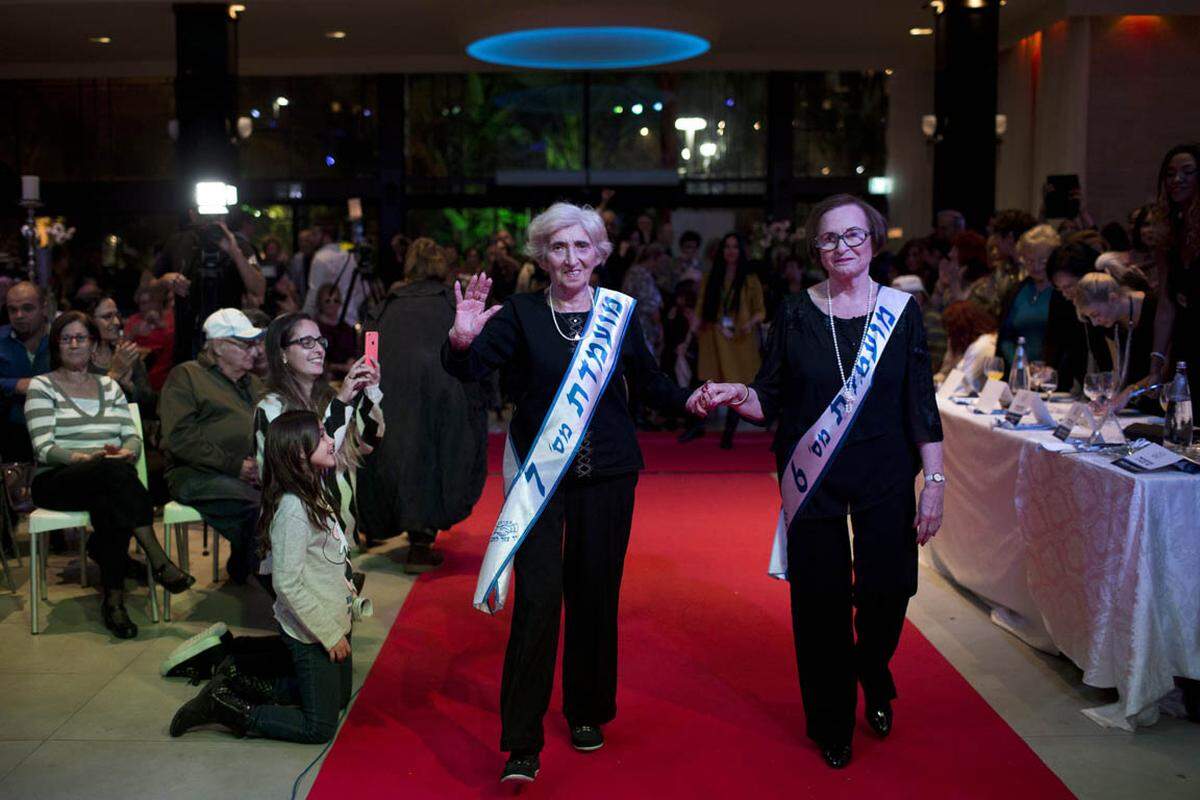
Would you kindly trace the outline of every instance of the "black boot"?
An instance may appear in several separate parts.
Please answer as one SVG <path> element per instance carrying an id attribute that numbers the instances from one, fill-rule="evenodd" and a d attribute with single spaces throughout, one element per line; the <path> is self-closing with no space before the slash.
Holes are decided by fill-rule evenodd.
<path id="1" fill-rule="evenodd" d="M 177 737 L 200 725 L 219 724 L 225 726 L 240 738 L 244 737 L 250 726 L 250 719 L 254 706 L 235 692 L 226 676 L 216 675 L 195 698 L 182 706 L 176 713 L 170 725 L 170 735 Z"/>
<path id="2" fill-rule="evenodd" d="M 441 553 L 433 550 L 431 544 L 411 544 L 408 551 L 403 569 L 406 574 L 421 574 L 437 568 L 443 563 L 444 557 Z"/>
<path id="3" fill-rule="evenodd" d="M 214 679 L 219 676 L 224 678 L 235 693 L 253 706 L 261 705 L 276 704 L 275 690 L 273 681 L 260 677 L 247 674 L 239 670 L 233 657 L 229 656 L 223 660 L 214 673 Z"/>
<path id="4" fill-rule="evenodd" d="M 124 605 L 124 594 L 122 590 L 104 589 L 101 609 L 103 624 L 119 639 L 130 639 L 136 637 L 138 633 L 138 628 L 131 620 Z"/>

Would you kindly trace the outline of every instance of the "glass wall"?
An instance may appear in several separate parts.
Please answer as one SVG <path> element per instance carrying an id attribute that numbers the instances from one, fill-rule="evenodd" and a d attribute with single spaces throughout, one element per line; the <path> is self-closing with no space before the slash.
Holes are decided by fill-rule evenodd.
<path id="1" fill-rule="evenodd" d="M 886 170 L 886 121 L 888 109 L 885 74 L 878 71 L 854 72 L 798 73 L 795 81 L 794 154 L 793 174 L 797 177 L 852 177 L 858 175 L 883 175 Z"/>

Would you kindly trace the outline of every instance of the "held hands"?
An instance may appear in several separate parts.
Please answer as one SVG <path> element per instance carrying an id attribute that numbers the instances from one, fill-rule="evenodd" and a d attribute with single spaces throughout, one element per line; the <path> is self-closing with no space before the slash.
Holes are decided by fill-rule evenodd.
<path id="1" fill-rule="evenodd" d="M 456 304 L 454 324 L 448 334 L 452 349 L 460 351 L 467 349 L 490 319 L 501 310 L 501 304 L 486 310 L 486 302 L 492 283 L 491 279 L 482 272 L 472 276 L 464 291 L 456 281 L 454 288 Z"/>
<path id="2" fill-rule="evenodd" d="M 939 530 L 942 523 L 944 499 L 944 484 L 926 483 L 922 489 L 919 497 L 917 514 L 914 520 L 914 526 L 916 530 L 917 543 L 923 546 L 934 537 Z"/>
<path id="3" fill-rule="evenodd" d="M 351 650 L 348 640 L 343 636 L 332 648 L 328 650 L 330 661 L 334 663 L 339 663 L 344 661 L 350 656 Z"/>
<path id="4" fill-rule="evenodd" d="M 706 382 L 690 396 L 686 403 L 686 409 L 692 414 L 700 418 L 706 418 L 709 412 L 718 407 L 738 405 L 746 400 L 748 396 L 748 388 L 743 384 Z"/>

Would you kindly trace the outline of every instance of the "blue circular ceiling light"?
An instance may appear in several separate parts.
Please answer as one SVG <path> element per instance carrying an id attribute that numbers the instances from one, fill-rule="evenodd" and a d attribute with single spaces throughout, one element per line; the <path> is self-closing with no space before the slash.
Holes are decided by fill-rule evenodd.
<path id="1" fill-rule="evenodd" d="M 708 40 L 691 34 L 671 30 L 639 27 L 559 27 L 514 31 L 480 39 L 467 46 L 468 55 L 484 62 L 513 67 L 545 69 L 621 69 L 652 66 L 675 62 L 699 56 L 711 49 Z"/>

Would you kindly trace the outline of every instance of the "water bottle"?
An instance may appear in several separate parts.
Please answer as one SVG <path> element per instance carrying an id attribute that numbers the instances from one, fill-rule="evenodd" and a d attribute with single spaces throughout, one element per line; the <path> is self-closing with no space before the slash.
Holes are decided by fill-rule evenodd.
<path id="1" fill-rule="evenodd" d="M 1009 388 L 1014 395 L 1021 390 L 1026 390 L 1030 388 L 1030 377 L 1029 366 L 1025 348 L 1025 338 L 1019 336 L 1009 376 Z"/>
<path id="2" fill-rule="evenodd" d="M 1163 439 L 1164 447 L 1181 452 L 1191 446 L 1193 435 L 1193 421 L 1186 362 L 1178 362 L 1173 382 L 1166 388 L 1167 406 L 1165 415 Z"/>

